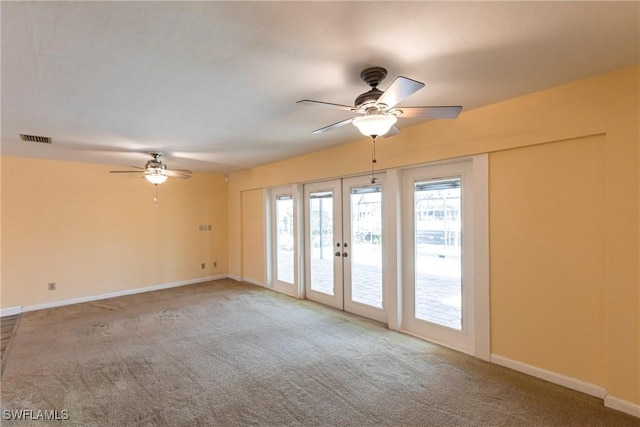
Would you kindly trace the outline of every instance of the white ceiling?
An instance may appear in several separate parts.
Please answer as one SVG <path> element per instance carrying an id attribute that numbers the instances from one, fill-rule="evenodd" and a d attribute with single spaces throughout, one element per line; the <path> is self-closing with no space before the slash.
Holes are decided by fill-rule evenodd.
<path id="1" fill-rule="evenodd" d="M 351 105 L 357 95 L 369 89 L 359 78 L 360 71 L 369 66 L 385 66 L 390 74 L 380 87 L 384 90 L 398 74 L 425 82 L 427 86 L 400 105 L 462 105 L 466 110 L 639 63 L 640 2 L 164 2 L 1 2 L 1 127 L 2 154 L 142 166 L 150 151 L 166 152 L 168 166 L 223 174 L 361 139 L 354 126 L 345 126 L 324 134 L 312 135 L 310 131 L 349 117 L 348 112 L 294 103 L 305 98 Z M 51 146 L 20 141 L 18 133 L 53 137 Z M 417 123 L 414 119 L 400 119 L 399 129 Z"/>

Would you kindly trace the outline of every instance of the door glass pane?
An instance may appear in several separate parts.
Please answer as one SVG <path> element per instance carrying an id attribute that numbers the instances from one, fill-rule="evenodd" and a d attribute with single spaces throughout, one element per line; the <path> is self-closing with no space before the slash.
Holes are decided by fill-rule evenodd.
<path id="1" fill-rule="evenodd" d="M 333 205 L 333 194 L 330 192 L 321 192 L 311 193 L 309 202 L 310 208 L 309 216 L 310 218 L 310 237 L 309 235 L 311 257 L 310 262 L 310 288 L 315 291 L 322 292 L 330 295 L 334 295 L 334 288 L 333 284 L 334 272 Z"/>
<path id="2" fill-rule="evenodd" d="M 361 303 L 376 307 L 382 308 L 382 197 L 381 186 L 352 188 L 350 192 L 351 235 L 350 239 L 352 246 L 350 251 L 351 261 L 351 297 L 352 301 Z"/>
<path id="3" fill-rule="evenodd" d="M 277 262 L 276 277 L 278 281 L 294 284 L 294 255 L 293 212 L 293 199 L 291 195 L 278 195 L 276 198 L 276 215 L 277 231 L 276 236 Z"/>
<path id="4" fill-rule="evenodd" d="M 462 330 L 461 233 L 461 201 L 460 178 L 442 180 L 417 182 L 414 189 L 415 257 L 415 284 L 416 290 L 415 314 L 416 318 L 458 330 Z"/>

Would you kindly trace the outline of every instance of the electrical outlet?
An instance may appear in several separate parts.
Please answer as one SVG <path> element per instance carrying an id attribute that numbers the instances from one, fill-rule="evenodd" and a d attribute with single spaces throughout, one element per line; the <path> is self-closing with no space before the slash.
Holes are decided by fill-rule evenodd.
<path id="1" fill-rule="evenodd" d="M 48 290 L 50 290 L 51 291 L 56 289 L 56 284 L 55 282 L 52 282 L 48 283 Z"/>
<path id="2" fill-rule="evenodd" d="M 215 260 L 213 263 L 213 267 L 216 268 L 217 267 L 217 263 Z"/>
<path id="3" fill-rule="evenodd" d="M 201 263 L 201 269 L 205 269 L 206 265 L 205 263 Z"/>

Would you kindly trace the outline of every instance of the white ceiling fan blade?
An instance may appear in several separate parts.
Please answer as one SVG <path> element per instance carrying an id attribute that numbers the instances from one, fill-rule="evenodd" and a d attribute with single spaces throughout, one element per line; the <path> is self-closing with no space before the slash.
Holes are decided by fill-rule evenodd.
<path id="1" fill-rule="evenodd" d="M 327 107 L 349 111 L 353 111 L 354 109 L 353 107 L 341 104 L 338 104 L 320 101 L 310 100 L 304 99 L 306 100 L 302 100 L 295 102 L 298 104 L 315 105 Z"/>
<path id="2" fill-rule="evenodd" d="M 387 89 L 378 99 L 375 103 L 380 104 L 384 104 L 389 108 L 393 107 L 416 92 L 424 87 L 424 83 L 401 76 L 398 76 Z"/>
<path id="3" fill-rule="evenodd" d="M 344 120 L 327 126 L 316 130 L 312 132 L 313 134 L 322 133 L 351 123 L 353 121 L 353 117 L 348 119 Z"/>
<path id="4" fill-rule="evenodd" d="M 186 179 L 190 178 L 192 176 L 192 172 L 187 170 L 165 170 L 167 176 L 179 178 Z"/>

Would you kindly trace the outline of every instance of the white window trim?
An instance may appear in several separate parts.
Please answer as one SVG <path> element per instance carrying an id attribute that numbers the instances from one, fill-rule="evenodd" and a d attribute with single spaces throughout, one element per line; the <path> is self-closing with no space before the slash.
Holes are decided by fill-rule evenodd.
<path id="1" fill-rule="evenodd" d="M 473 311 L 474 321 L 474 333 L 473 348 L 467 352 L 478 358 L 489 361 L 491 356 L 490 343 L 489 258 L 489 165 L 488 154 L 483 154 L 414 166 L 410 168 L 387 170 L 385 220 L 387 241 L 390 249 L 384 261 L 387 265 L 385 269 L 387 287 L 384 301 L 388 301 L 389 329 L 407 332 L 403 320 L 404 315 L 403 298 L 403 233 L 402 176 L 408 170 L 419 167 L 444 165 L 471 160 L 470 178 L 473 183 L 474 198 L 472 209 L 473 233 L 472 256 L 473 262 L 472 269 L 474 280 Z"/>
<path id="2" fill-rule="evenodd" d="M 269 189 L 265 198 L 267 205 L 265 219 L 265 228 L 266 232 L 265 245 L 265 271 L 267 279 L 267 286 L 277 291 L 299 298 L 301 297 L 300 288 L 301 281 L 300 278 L 299 258 L 300 246 L 298 237 L 299 235 L 299 213 L 300 211 L 298 203 L 299 199 L 297 192 L 297 185 L 290 185 Z M 294 284 L 283 282 L 277 279 L 277 257 L 276 238 L 277 226 L 273 223 L 276 219 L 276 198 L 280 195 L 291 195 L 293 200 L 293 231 L 294 235 L 293 250 Z"/>
<path id="3" fill-rule="evenodd" d="M 473 205 L 473 253 L 474 297 L 473 301 L 474 329 L 475 338 L 471 354 L 478 358 L 489 361 L 491 356 L 490 345 L 489 257 L 489 159 L 487 153 L 467 157 L 435 162 L 411 167 L 386 170 L 384 217 L 385 227 L 385 240 L 389 246 L 384 255 L 385 269 L 384 281 L 387 285 L 384 290 L 384 300 L 388 315 L 388 327 L 393 330 L 404 331 L 403 322 L 403 271 L 402 266 L 403 254 L 402 241 L 402 175 L 406 170 L 418 167 L 448 164 L 471 160 L 472 166 L 470 175 L 473 183 L 474 200 Z M 299 298 L 305 298 L 304 283 L 304 244 L 303 211 L 304 195 L 303 182 L 290 185 L 269 189 L 266 223 L 267 236 L 266 261 L 265 271 L 267 275 L 269 286 L 277 290 L 273 285 L 272 259 L 273 251 L 271 244 L 271 209 L 273 190 L 286 189 L 294 196 L 295 216 L 295 242 L 296 288 L 292 295 Z"/>

